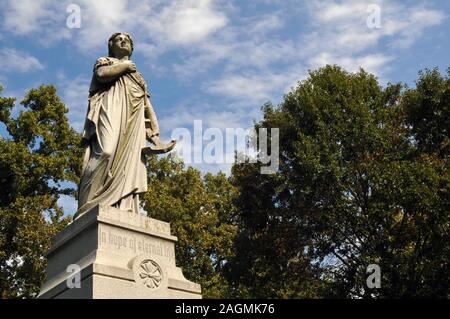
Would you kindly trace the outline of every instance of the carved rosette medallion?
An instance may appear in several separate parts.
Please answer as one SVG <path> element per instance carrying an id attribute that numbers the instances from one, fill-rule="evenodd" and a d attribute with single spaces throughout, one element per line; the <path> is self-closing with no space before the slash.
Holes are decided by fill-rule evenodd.
<path id="1" fill-rule="evenodd" d="M 159 265 L 155 261 L 147 259 L 141 262 L 138 268 L 138 276 L 142 284 L 147 287 L 151 289 L 156 289 L 161 285 L 163 277 L 162 271 Z"/>

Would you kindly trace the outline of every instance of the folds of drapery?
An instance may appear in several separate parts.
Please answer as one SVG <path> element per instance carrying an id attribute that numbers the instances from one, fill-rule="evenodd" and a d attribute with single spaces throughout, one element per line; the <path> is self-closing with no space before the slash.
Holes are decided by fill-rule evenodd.
<path id="1" fill-rule="evenodd" d="M 147 191 L 147 174 L 145 164 L 141 150 L 145 145 L 145 124 L 144 113 L 146 94 L 142 84 L 137 82 L 135 77 L 128 75 L 123 75 L 110 85 L 102 88 L 90 96 L 83 137 L 86 143 L 86 148 L 79 188 L 78 209 L 75 218 L 86 212 L 91 208 L 99 204 L 114 206 L 120 205 L 121 201 L 130 202 L 129 197 L 135 198 L 137 194 Z"/>

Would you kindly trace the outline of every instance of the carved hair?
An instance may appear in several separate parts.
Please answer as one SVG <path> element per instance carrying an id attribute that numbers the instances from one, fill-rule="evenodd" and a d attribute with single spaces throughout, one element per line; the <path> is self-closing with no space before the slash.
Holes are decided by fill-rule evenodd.
<path id="1" fill-rule="evenodd" d="M 113 57 L 112 50 L 114 44 L 114 40 L 118 35 L 122 34 L 126 36 L 127 36 L 130 41 L 131 47 L 131 51 L 130 56 L 132 55 L 133 49 L 134 48 L 133 41 L 131 37 L 128 33 L 122 32 L 118 32 L 116 33 L 115 33 L 109 38 L 108 43 L 108 55 L 109 57 Z"/>

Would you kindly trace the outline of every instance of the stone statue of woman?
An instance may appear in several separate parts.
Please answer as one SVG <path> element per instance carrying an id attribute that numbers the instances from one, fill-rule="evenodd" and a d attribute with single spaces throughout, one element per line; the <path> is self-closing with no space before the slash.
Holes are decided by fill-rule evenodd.
<path id="1" fill-rule="evenodd" d="M 169 151 L 175 146 L 175 140 L 167 144 L 160 143 L 158 123 L 152 106 L 150 102 L 147 87 L 142 74 L 138 72 L 135 65 L 130 59 L 133 49 L 133 41 L 128 33 L 114 33 L 108 41 L 109 56 L 99 58 L 94 65 L 93 76 L 91 83 L 87 115 L 82 136 L 86 147 L 79 188 L 78 210 L 73 218 L 77 218 L 98 204 L 110 206 L 138 213 L 139 209 L 139 193 L 147 192 L 147 173 L 145 163 L 145 154 L 154 153 L 164 153 Z M 154 145 L 146 146 L 146 140 L 150 141 Z"/>

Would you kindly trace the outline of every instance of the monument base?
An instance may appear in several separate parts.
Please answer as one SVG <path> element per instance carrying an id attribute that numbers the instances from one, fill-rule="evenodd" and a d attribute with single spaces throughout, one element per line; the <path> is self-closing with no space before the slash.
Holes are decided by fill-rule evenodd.
<path id="1" fill-rule="evenodd" d="M 48 261 L 47 278 L 38 297 L 44 299 L 53 298 L 106 299 L 115 298 L 132 299 L 167 298 L 171 299 L 188 298 L 201 298 L 201 286 L 185 279 L 180 268 L 175 265 L 175 243 L 178 239 L 170 234 L 170 224 L 161 221 L 114 208 L 99 205 L 84 214 L 71 223 L 52 240 L 52 246 L 46 255 Z"/>

